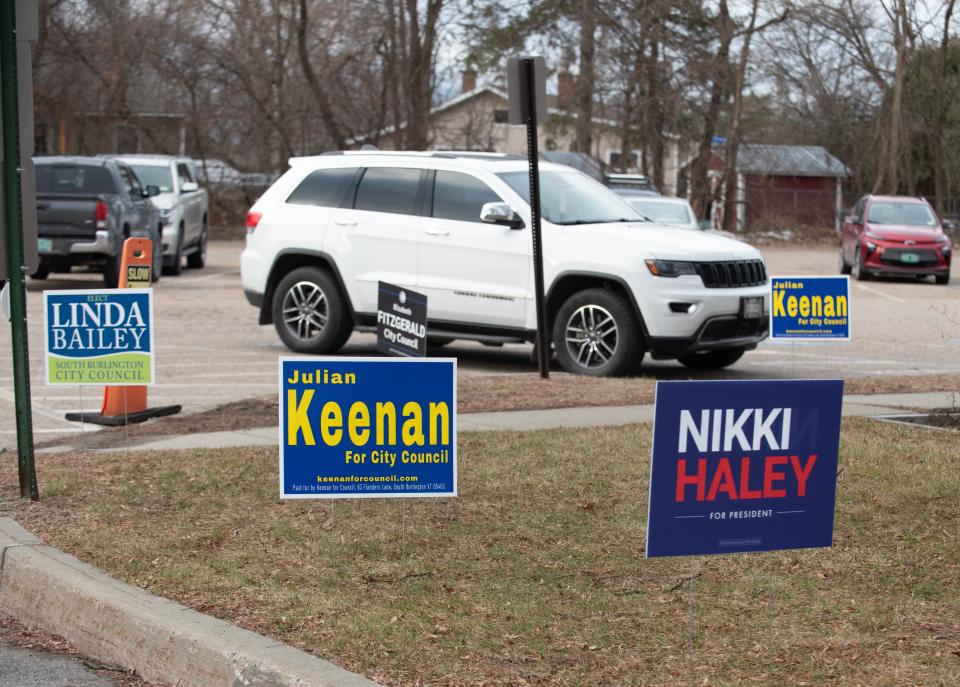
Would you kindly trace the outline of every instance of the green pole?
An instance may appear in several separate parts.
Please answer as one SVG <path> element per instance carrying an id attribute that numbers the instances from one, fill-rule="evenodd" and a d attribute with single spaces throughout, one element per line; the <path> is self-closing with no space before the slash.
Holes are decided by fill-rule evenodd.
<path id="1" fill-rule="evenodd" d="M 20 497 L 36 501 L 39 497 L 34 460 L 27 327 L 20 175 L 19 117 L 18 113 L 17 82 L 16 10 L 14 1 L 2 0 L 0 12 L 0 97 L 2 105 L 3 184 L 2 189 L 7 251 L 6 255 L 10 302 L 18 457 Z"/>

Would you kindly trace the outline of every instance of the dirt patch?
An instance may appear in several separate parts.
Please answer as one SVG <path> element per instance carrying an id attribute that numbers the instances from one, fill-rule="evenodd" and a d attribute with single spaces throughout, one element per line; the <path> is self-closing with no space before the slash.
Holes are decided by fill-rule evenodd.
<path id="1" fill-rule="evenodd" d="M 809 247 L 814 246 L 837 246 L 839 238 L 837 232 L 833 227 L 808 225 L 799 225 L 789 222 L 766 221 L 757 223 L 748 231 L 736 234 L 734 237 L 756 246 L 784 245 Z"/>
<path id="2" fill-rule="evenodd" d="M 11 515 L 44 539 L 130 583 L 334 661 L 386 685 L 513 686 L 687 685 L 691 664 L 698 685 L 792 684 L 873 685 L 954 685 L 960 666 L 960 507 L 953 435 L 851 418 L 843 426 L 834 546 L 827 549 L 699 558 L 643 559 L 651 426 L 462 435 L 458 499 L 358 500 L 331 502 L 278 502 L 275 449 L 267 448 L 171 452 L 46 454 L 38 458 L 42 500 L 32 505 L 16 498 L 16 460 L 0 456 L 0 511 Z M 766 641 L 771 623 L 775 642 Z"/>
<path id="3" fill-rule="evenodd" d="M 950 409 L 936 409 L 928 413 L 917 413 L 898 415 L 892 415 L 884 416 L 880 418 L 887 421 L 901 422 L 943 429 L 960 430 L 960 411 L 954 408 Z"/>
<path id="4" fill-rule="evenodd" d="M 640 405 L 653 403 L 657 379 L 650 377 L 616 378 L 595 378 L 552 372 L 549 380 L 541 380 L 535 373 L 498 375 L 461 375 L 458 379 L 458 409 L 462 413 L 598 406 Z M 279 414 L 276 396 L 264 396 L 226 404 L 204 412 L 173 416 L 123 428 L 110 428 L 68 437 L 71 444 L 87 449 L 120 447 L 144 438 L 224 431 L 237 431 L 274 425 Z M 960 375 L 938 375 L 934 376 L 858 377 L 845 380 L 845 394 L 907 393 L 911 392 L 960 390 Z M 35 443 L 38 449 L 62 446 L 65 440 L 62 436 Z"/>
<path id="5" fill-rule="evenodd" d="M 633 405 L 653 402 L 656 379 L 645 377 L 615 379 L 607 378 L 599 379 L 554 372 L 548 380 L 542 380 L 535 374 L 487 375 L 462 375 L 458 377 L 458 409 L 462 413 L 508 410 L 521 410 L 586 406 Z M 278 415 L 277 397 L 265 396 L 228 404 L 203 412 L 186 415 L 177 415 L 124 428 L 109 428 L 83 435 L 79 441 L 74 434 L 69 442 L 87 449 L 123 446 L 140 438 L 208 432 L 242 430 L 276 424 Z M 62 445 L 64 439 L 60 437 L 37 443 L 37 448 L 47 448 Z"/>
<path id="6" fill-rule="evenodd" d="M 6 642 L 22 649 L 55 654 L 72 658 L 97 673 L 109 677 L 116 685 L 124 687 L 149 687 L 157 684 L 144 682 L 134 673 L 125 670 L 104 665 L 92 659 L 87 658 L 61 637 L 36 628 L 28 628 L 7 615 L 0 613 L 0 637 Z"/>

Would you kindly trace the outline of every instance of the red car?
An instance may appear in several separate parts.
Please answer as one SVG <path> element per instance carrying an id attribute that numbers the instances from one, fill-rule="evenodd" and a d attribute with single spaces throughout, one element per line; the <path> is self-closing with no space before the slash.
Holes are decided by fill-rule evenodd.
<path id="1" fill-rule="evenodd" d="M 860 199 L 842 225 L 840 248 L 840 269 L 843 274 L 852 274 L 857 280 L 865 280 L 873 276 L 915 276 L 920 278 L 933 275 L 937 284 L 946 284 L 950 281 L 951 243 L 932 207 L 923 198 L 869 195 Z"/>

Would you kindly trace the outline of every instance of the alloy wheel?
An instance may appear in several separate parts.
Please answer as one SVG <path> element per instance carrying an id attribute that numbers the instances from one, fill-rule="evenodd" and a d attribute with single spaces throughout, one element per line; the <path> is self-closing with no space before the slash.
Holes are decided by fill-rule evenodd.
<path id="1" fill-rule="evenodd" d="M 565 344 L 570 355 L 578 364 L 589 369 L 599 368 L 607 364 L 615 354 L 619 345 L 619 331 L 615 319 L 609 311 L 597 305 L 587 304 L 574 311 L 567 321 L 565 329 Z"/>
<path id="2" fill-rule="evenodd" d="M 313 339 L 323 331 L 327 324 L 329 313 L 326 295 L 318 285 L 308 281 L 299 281 L 292 285 L 285 294 L 282 306 L 283 323 L 287 330 L 298 339 L 305 340 Z"/>

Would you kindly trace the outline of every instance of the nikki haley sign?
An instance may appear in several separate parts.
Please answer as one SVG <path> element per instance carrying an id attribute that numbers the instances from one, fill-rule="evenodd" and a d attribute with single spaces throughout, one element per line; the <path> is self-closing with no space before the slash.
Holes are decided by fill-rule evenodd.
<path id="1" fill-rule="evenodd" d="M 689 381 L 657 383 L 648 516 L 647 553 L 649 557 L 743 552 L 832 546 L 843 381 L 791 380 L 787 381 Z"/>

